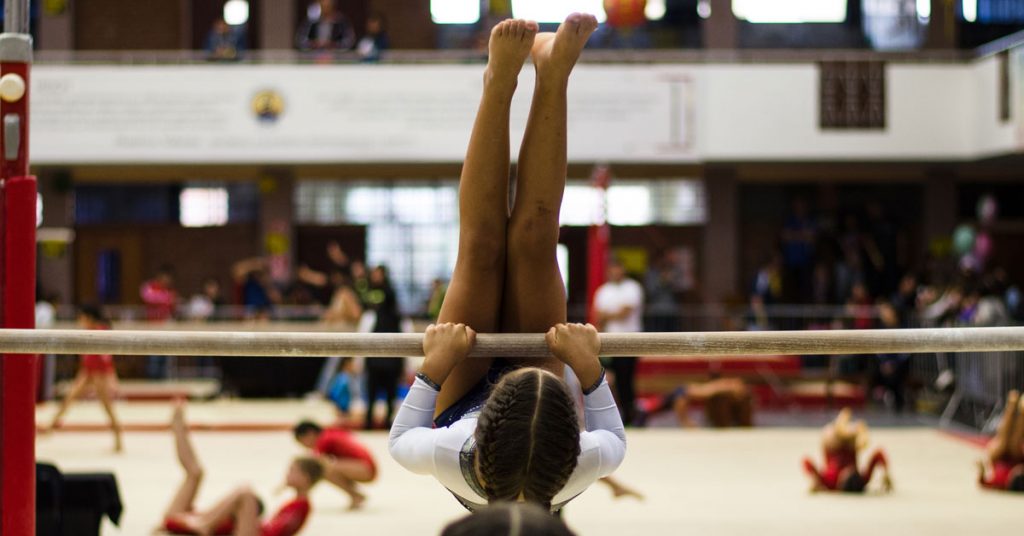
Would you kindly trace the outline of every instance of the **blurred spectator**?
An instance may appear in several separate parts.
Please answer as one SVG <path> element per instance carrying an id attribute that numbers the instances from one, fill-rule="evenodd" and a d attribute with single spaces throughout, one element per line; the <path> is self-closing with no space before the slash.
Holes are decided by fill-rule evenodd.
<path id="1" fill-rule="evenodd" d="M 267 269 L 267 261 L 262 258 L 249 258 L 236 262 L 232 268 L 232 275 L 239 301 L 244 306 L 246 317 L 250 319 L 267 320 L 272 316 L 271 311 L 273 305 L 281 301 L 281 295 L 274 285 Z"/>
<path id="2" fill-rule="evenodd" d="M 366 23 L 366 30 L 365 34 L 359 41 L 355 49 L 363 62 L 374 62 L 380 59 L 381 52 L 389 48 L 389 39 L 385 27 L 385 22 L 383 16 L 379 14 L 371 14 Z"/>
<path id="3" fill-rule="evenodd" d="M 322 320 L 329 323 L 342 323 L 352 325 L 357 325 L 363 313 L 363 307 L 353 287 L 349 276 L 340 271 L 333 271 L 330 277 L 330 283 L 333 291 L 331 300 L 323 314 Z"/>
<path id="4" fill-rule="evenodd" d="M 220 283 L 215 278 L 207 278 L 203 283 L 201 292 L 196 294 L 191 297 L 186 307 L 186 316 L 192 320 L 205 321 L 213 319 L 216 314 L 218 309 L 224 305 L 224 300 L 222 295 Z"/>
<path id="5" fill-rule="evenodd" d="M 336 8 L 334 0 L 320 0 L 310 6 L 307 18 L 299 29 L 297 37 L 297 45 L 300 50 L 350 50 L 355 43 L 355 33 L 351 24 L 347 17 Z"/>
<path id="6" fill-rule="evenodd" d="M 373 411 L 379 393 L 383 391 L 385 395 L 386 413 L 386 428 L 390 428 L 392 421 L 395 401 L 397 397 L 398 385 L 404 370 L 404 358 L 373 358 L 366 361 L 367 408 L 366 412 L 365 427 L 368 430 L 373 428 Z M 366 307 L 374 312 L 376 316 L 373 333 L 401 333 L 401 319 L 398 309 L 397 299 L 386 266 L 377 266 L 370 274 L 368 296 Z"/>
<path id="7" fill-rule="evenodd" d="M 898 318 L 898 327 L 907 328 L 915 327 L 915 315 L 918 297 L 918 286 L 916 276 L 912 273 L 907 273 L 901 279 L 898 286 L 897 291 L 892 297 L 891 304 L 894 312 Z"/>
<path id="8" fill-rule="evenodd" d="M 229 25 L 222 17 L 216 21 L 207 36 L 205 50 L 209 61 L 234 61 L 239 60 L 245 51 L 244 28 Z"/>
<path id="9" fill-rule="evenodd" d="M 607 16 L 605 26 L 601 34 L 603 45 L 608 48 L 625 49 L 642 49 L 651 47 L 651 38 L 647 31 L 647 19 L 645 13 L 647 0 L 602 0 Z"/>
<path id="10" fill-rule="evenodd" d="M 876 314 L 876 309 L 867 290 L 867 288 L 862 282 L 854 283 L 849 300 L 847 301 L 846 308 L 847 315 L 851 318 L 851 327 L 854 329 L 870 329 L 874 327 L 874 322 Z"/>
<path id="11" fill-rule="evenodd" d="M 626 276 L 626 269 L 619 261 L 611 261 L 607 268 L 607 282 L 598 288 L 594 298 L 594 307 L 597 314 L 598 328 L 601 332 L 616 333 L 643 332 L 644 290 L 640 284 Z M 625 425 L 631 425 L 635 412 L 635 377 L 636 359 L 632 357 L 613 357 L 610 363 L 616 393 L 619 400 L 619 406 Z"/>
<path id="12" fill-rule="evenodd" d="M 784 286 L 782 268 L 782 259 L 778 254 L 774 254 L 768 263 L 759 270 L 755 278 L 753 293 L 761 298 L 762 304 L 772 304 L 782 302 L 784 295 Z"/>
<path id="13" fill-rule="evenodd" d="M 680 330 L 678 303 L 675 291 L 674 270 L 669 255 L 664 255 L 649 269 L 645 277 L 646 307 L 645 327 L 647 332 L 672 332 Z"/>
<path id="14" fill-rule="evenodd" d="M 59 300 L 55 294 L 45 294 L 37 289 L 38 300 L 35 305 L 35 329 L 49 329 L 54 327 L 57 319 L 57 312 L 56 305 Z M 56 355 L 43 355 L 42 378 L 40 383 L 41 391 L 40 400 L 51 400 L 54 396 L 54 385 L 56 373 Z"/>
<path id="15" fill-rule="evenodd" d="M 910 356 L 906 354 L 877 355 L 872 361 L 870 384 L 875 399 L 880 399 L 885 406 L 900 414 L 906 405 L 908 382 L 910 371 Z M 880 302 L 877 309 L 880 327 L 884 329 L 900 328 L 901 319 L 895 307 L 887 302 Z"/>
<path id="16" fill-rule="evenodd" d="M 143 283 L 140 289 L 140 296 L 146 307 L 147 319 L 152 322 L 169 322 L 173 317 L 178 301 L 178 296 L 174 287 L 173 274 L 173 268 L 168 265 L 161 265 L 155 277 Z M 146 363 L 146 375 L 152 379 L 163 379 L 168 377 L 168 356 L 148 356 Z"/>
<path id="17" fill-rule="evenodd" d="M 809 212 L 806 202 L 801 198 L 795 198 L 792 204 L 792 212 L 785 222 L 782 232 L 782 251 L 785 274 L 783 286 L 787 293 L 787 298 L 793 301 L 800 301 L 811 294 L 812 270 L 814 258 L 817 227 Z"/>
<path id="18" fill-rule="evenodd" d="M 178 296 L 174 287 L 173 274 L 173 268 L 168 265 L 162 265 L 153 278 L 143 283 L 140 289 L 140 298 L 146 306 L 148 320 L 156 322 L 168 321 L 172 319 L 178 300 Z"/>

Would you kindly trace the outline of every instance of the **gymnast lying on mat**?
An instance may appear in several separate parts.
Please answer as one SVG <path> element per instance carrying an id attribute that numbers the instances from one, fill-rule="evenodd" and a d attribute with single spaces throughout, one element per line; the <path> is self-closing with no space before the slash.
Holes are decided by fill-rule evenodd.
<path id="1" fill-rule="evenodd" d="M 638 425 L 643 426 L 651 416 L 671 410 L 675 415 L 680 426 L 689 428 L 696 426 L 689 412 L 692 402 L 703 402 L 706 425 L 713 428 L 749 427 L 753 426 L 753 398 L 748 387 L 740 378 L 719 378 L 701 383 L 693 383 L 679 387 L 662 398 L 656 406 L 638 411 Z"/>
<path id="2" fill-rule="evenodd" d="M 567 325 L 564 287 L 556 259 L 560 208 L 566 177 L 566 93 L 569 74 L 597 22 L 592 15 L 571 14 L 554 33 L 537 33 L 537 23 L 518 20 L 502 21 L 492 30 L 482 99 L 474 125 L 460 183 L 460 239 L 457 263 L 436 325 L 427 329 L 424 343 L 425 361 L 392 427 L 389 445 L 393 458 L 414 473 L 433 475 L 471 511 L 492 502 L 526 500 L 556 511 L 600 478 L 613 473 L 625 456 L 624 427 L 597 356 L 600 344 L 593 326 Z M 509 214 L 509 113 L 518 75 L 527 56 L 531 53 L 538 77 L 520 154 L 514 206 Z M 465 359 L 475 341 L 474 332 L 546 333 L 553 358 Z M 585 395 L 586 431 L 581 432 L 572 395 L 562 377 L 567 365 L 577 375 Z"/>
<path id="3" fill-rule="evenodd" d="M 309 421 L 302 421 L 293 428 L 294 438 L 301 444 L 311 450 L 324 467 L 324 479 L 339 488 L 350 497 L 350 510 L 358 510 L 367 498 L 359 489 L 358 484 L 371 482 L 376 479 L 377 469 L 375 461 L 369 450 L 359 442 L 352 432 L 343 428 L 331 427 L 325 429 Z"/>
<path id="4" fill-rule="evenodd" d="M 991 474 L 987 475 L 986 464 L 979 461 L 979 483 L 983 488 L 1009 491 L 1024 492 L 1024 397 L 1020 397 L 1018 391 L 1010 391 L 995 437 L 989 442 L 986 448 Z"/>
<path id="5" fill-rule="evenodd" d="M 863 421 L 851 422 L 851 412 L 849 408 L 844 408 L 833 422 L 824 427 L 822 442 L 826 465 L 820 472 L 809 458 L 805 458 L 803 462 L 804 469 L 813 480 L 812 492 L 823 491 L 834 491 L 860 493 L 865 491 L 877 466 L 883 473 L 882 482 L 883 490 L 887 492 L 892 491 L 892 483 L 890 478 L 886 456 L 881 449 L 876 449 L 869 461 L 867 469 L 862 472 L 858 469 L 857 462 L 858 453 L 868 445 L 868 429 Z"/>
<path id="6" fill-rule="evenodd" d="M 205 512 L 195 512 L 194 503 L 203 476 L 203 472 L 190 440 L 188 428 L 184 418 L 184 402 L 179 402 L 175 408 L 171 427 L 174 433 L 176 450 L 179 461 L 186 474 L 185 480 L 176 493 L 166 512 L 162 529 L 172 534 L 255 536 L 292 536 L 298 533 L 310 513 L 309 491 L 322 477 L 323 471 L 320 462 L 312 458 L 297 458 L 291 464 L 286 475 L 285 484 L 296 492 L 296 497 L 280 508 L 271 519 L 262 522 L 261 517 L 263 507 L 261 501 L 249 487 L 243 486 L 230 493 Z"/>

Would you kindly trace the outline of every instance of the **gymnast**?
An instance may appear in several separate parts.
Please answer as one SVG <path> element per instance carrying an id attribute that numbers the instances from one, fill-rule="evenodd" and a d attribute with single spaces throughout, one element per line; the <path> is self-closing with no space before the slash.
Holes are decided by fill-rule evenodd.
<path id="1" fill-rule="evenodd" d="M 1015 390 L 1009 392 L 1004 410 L 996 434 L 986 447 L 988 461 L 991 468 L 991 474 L 987 475 L 986 463 L 978 461 L 979 476 L 979 485 L 986 489 L 1024 492 L 1024 397 L 1020 397 L 1019 392 Z"/>
<path id="2" fill-rule="evenodd" d="M 109 419 L 111 428 L 114 434 L 116 453 L 123 450 L 122 429 L 114 410 L 113 402 L 118 386 L 118 381 L 112 355 L 82 355 L 77 375 L 46 432 L 50 432 L 60 427 L 64 416 L 73 402 L 80 397 L 86 388 L 93 387 Z M 79 309 L 77 322 L 81 328 L 91 330 L 108 330 L 112 326 L 97 307 L 84 306 Z"/>
<path id="3" fill-rule="evenodd" d="M 693 383 L 679 387 L 662 398 L 657 405 L 652 408 L 639 412 L 638 421 L 642 426 L 652 415 L 672 410 L 680 426 L 689 428 L 696 426 L 689 412 L 692 401 L 703 403 L 706 424 L 713 428 L 746 427 L 753 427 L 753 399 L 748 386 L 739 378 L 719 378 L 701 383 Z"/>
<path id="4" fill-rule="evenodd" d="M 424 341 L 425 359 L 391 429 L 389 448 L 394 459 L 413 473 L 434 475 L 467 509 L 474 510 L 497 501 L 530 501 L 554 512 L 619 466 L 625 455 L 625 431 L 598 357 L 600 343 L 594 326 L 567 325 L 564 287 L 556 260 L 560 208 L 566 177 L 566 93 L 570 72 L 597 22 L 593 16 L 574 13 L 553 33 L 537 33 L 537 23 L 511 19 L 499 23 L 491 33 L 481 101 L 467 151 L 460 186 L 460 240 L 456 266 L 436 325 L 427 328 Z M 514 205 L 509 215 L 509 113 L 517 78 L 527 55 L 531 55 L 538 76 L 520 155 Z M 465 359 L 474 344 L 475 332 L 544 333 L 553 357 L 537 358 Z M 586 431 L 580 431 L 572 394 L 562 377 L 568 365 L 585 388 Z"/>
<path id="5" fill-rule="evenodd" d="M 350 431 L 335 427 L 325 429 L 310 421 L 302 421 L 293 430 L 296 441 L 311 450 L 324 467 L 324 479 L 338 487 L 350 497 L 350 510 L 358 510 L 367 498 L 358 488 L 358 484 L 371 482 L 376 479 L 377 471 L 375 460 L 367 448 L 357 441 L 355 437 Z"/>
<path id="6" fill-rule="evenodd" d="M 851 412 L 849 408 L 844 408 L 833 422 L 824 427 L 822 443 L 826 465 L 820 472 L 809 458 L 805 458 L 803 462 L 804 469 L 812 479 L 812 492 L 823 491 L 834 491 L 858 493 L 864 492 L 872 477 L 875 467 L 880 468 L 883 474 L 882 486 L 884 491 L 888 492 L 892 490 L 892 483 L 890 478 L 886 456 L 881 449 L 876 449 L 869 461 L 867 469 L 861 473 L 857 466 L 857 455 L 868 445 L 868 429 L 863 421 L 851 422 Z"/>
<path id="7" fill-rule="evenodd" d="M 204 512 L 195 512 L 194 503 L 203 475 L 203 471 L 192 445 L 184 415 L 184 402 L 179 401 L 175 406 L 171 427 L 174 434 L 176 451 L 180 463 L 186 474 L 185 480 L 176 493 L 166 511 L 162 529 L 171 534 L 256 536 L 292 536 L 298 533 L 310 513 L 309 491 L 319 480 L 323 474 L 323 468 L 318 460 L 311 458 L 297 458 L 290 464 L 284 484 L 295 491 L 296 497 L 281 507 L 273 517 L 266 521 L 261 520 L 263 506 L 256 494 L 247 486 L 240 487 L 221 499 L 211 508 Z"/>

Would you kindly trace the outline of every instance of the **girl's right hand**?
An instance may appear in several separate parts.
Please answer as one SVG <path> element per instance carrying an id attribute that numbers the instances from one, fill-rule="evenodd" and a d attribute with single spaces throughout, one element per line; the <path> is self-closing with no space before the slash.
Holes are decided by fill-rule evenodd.
<path id="1" fill-rule="evenodd" d="M 597 330 L 592 324 L 569 324 L 563 323 L 552 327 L 547 333 L 545 338 L 549 349 L 555 357 L 573 369 L 582 386 L 586 387 L 595 383 L 600 379 L 602 368 L 598 357 L 601 345 Z"/>
<path id="2" fill-rule="evenodd" d="M 465 324 L 444 323 L 428 326 L 425 333 L 423 347 L 425 358 L 421 371 L 439 385 L 443 384 L 447 377 L 455 367 L 465 359 L 474 346 L 476 334 L 474 330 Z"/>

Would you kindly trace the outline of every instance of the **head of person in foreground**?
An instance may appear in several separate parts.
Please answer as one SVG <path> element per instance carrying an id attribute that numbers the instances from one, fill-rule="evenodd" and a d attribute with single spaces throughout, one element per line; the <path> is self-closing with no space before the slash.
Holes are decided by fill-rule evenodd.
<path id="1" fill-rule="evenodd" d="M 576 536 L 561 520 L 537 505 L 526 503 L 506 503 L 496 504 L 449 524 L 443 531 L 442 536 Z"/>

